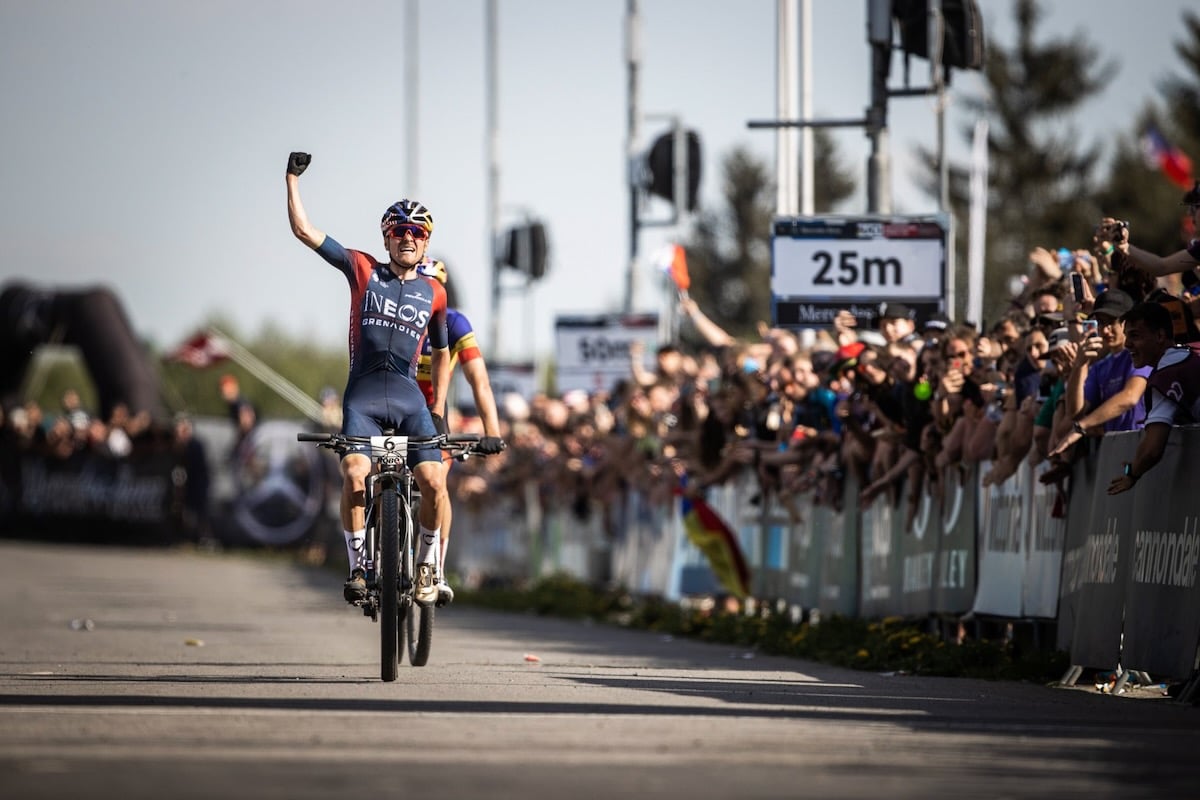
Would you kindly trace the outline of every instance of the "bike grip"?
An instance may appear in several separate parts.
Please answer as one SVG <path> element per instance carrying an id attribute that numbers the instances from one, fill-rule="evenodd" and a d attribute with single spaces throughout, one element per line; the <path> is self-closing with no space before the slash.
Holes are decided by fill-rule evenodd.
<path id="1" fill-rule="evenodd" d="M 304 442 L 324 442 L 330 440 L 330 434 L 314 432 L 301 432 L 297 434 L 297 441 Z"/>
<path id="2" fill-rule="evenodd" d="M 445 441 L 449 444 L 472 443 L 478 443 L 481 438 L 479 434 L 467 433 L 460 433 L 456 434 L 448 434 Z"/>

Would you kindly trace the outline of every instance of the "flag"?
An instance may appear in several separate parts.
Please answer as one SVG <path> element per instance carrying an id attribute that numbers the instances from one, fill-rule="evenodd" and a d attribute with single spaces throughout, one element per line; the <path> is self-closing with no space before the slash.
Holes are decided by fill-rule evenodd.
<path id="1" fill-rule="evenodd" d="M 746 597 L 750 592 L 750 573 L 737 538 L 721 518 L 703 498 L 689 495 L 681 490 L 681 516 L 689 541 L 704 554 L 714 575 L 722 586 L 732 594 L 740 598 Z"/>
<path id="2" fill-rule="evenodd" d="M 1141 143 L 1146 164 L 1149 169 L 1160 170 L 1172 182 L 1184 189 L 1193 188 L 1193 165 L 1191 159 L 1185 153 L 1169 143 L 1157 128 L 1151 125 L 1143 132 Z"/>
<path id="3" fill-rule="evenodd" d="M 176 349 L 165 356 L 166 360 L 186 364 L 195 368 L 205 368 L 226 360 L 231 356 L 224 340 L 208 331 L 201 331 L 188 339 Z"/>
<path id="4" fill-rule="evenodd" d="M 686 259 L 686 253 L 682 245 L 670 244 L 660 250 L 655 262 L 671 279 L 680 293 L 686 294 L 690 287 L 690 279 Z"/>

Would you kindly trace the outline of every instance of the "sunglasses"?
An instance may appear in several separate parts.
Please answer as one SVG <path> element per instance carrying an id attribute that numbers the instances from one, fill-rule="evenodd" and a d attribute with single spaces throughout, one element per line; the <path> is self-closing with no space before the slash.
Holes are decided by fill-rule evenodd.
<path id="1" fill-rule="evenodd" d="M 406 233 L 411 235 L 414 240 L 424 240 L 429 237 L 429 233 L 423 226 L 412 224 L 399 224 L 389 229 L 386 236 L 398 239 L 402 239 Z"/>

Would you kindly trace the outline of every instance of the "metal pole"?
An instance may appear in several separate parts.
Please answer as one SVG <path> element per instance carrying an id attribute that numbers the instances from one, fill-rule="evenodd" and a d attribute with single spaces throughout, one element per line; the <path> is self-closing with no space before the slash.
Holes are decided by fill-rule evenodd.
<path id="1" fill-rule="evenodd" d="M 945 110 L 947 96 L 945 90 L 945 71 L 942 63 L 945 31 L 942 0 L 929 0 L 928 37 L 930 61 L 930 82 L 936 93 L 936 112 L 937 138 L 936 142 L 938 166 L 938 203 L 939 211 L 947 211 L 949 207 L 948 182 L 948 162 L 946 158 L 945 139 Z"/>
<path id="2" fill-rule="evenodd" d="M 499 362 L 501 356 L 500 327 L 500 302 L 501 296 L 499 255 L 498 250 L 499 222 L 499 158 L 497 101 L 498 91 L 498 60 L 497 9 L 496 0 L 487 0 L 485 8 L 485 95 L 487 182 L 488 257 L 491 270 L 491 309 L 489 327 L 488 353 Z"/>
<path id="3" fill-rule="evenodd" d="M 405 181 L 406 185 L 404 192 L 406 197 L 419 197 L 418 162 L 419 131 L 418 126 L 419 88 L 419 31 L 418 8 L 419 0 L 407 0 L 405 7 L 405 91 L 408 95 L 405 107 L 406 155 Z"/>
<path id="4" fill-rule="evenodd" d="M 800 114 L 802 119 L 808 120 L 812 119 L 812 23 L 811 0 L 800 0 Z M 814 151 L 813 132 L 811 127 L 803 127 L 800 133 L 800 158 L 801 162 L 800 177 L 800 214 L 810 216 L 814 214 L 815 201 L 814 194 Z"/>
<path id="5" fill-rule="evenodd" d="M 639 117 L 638 77 L 640 53 L 638 0 L 627 0 L 626 31 L 627 94 L 628 107 L 626 152 L 630 197 L 630 245 L 624 291 L 623 309 L 628 314 L 634 309 L 636 291 L 636 267 L 639 233 L 640 170 L 636 167 L 637 156 Z"/>
<path id="6" fill-rule="evenodd" d="M 677 223 L 682 224 L 688 211 L 687 204 L 690 177 L 688 167 L 688 138 L 686 130 L 676 117 L 673 126 L 673 190 L 675 201 L 675 216 Z"/>
<path id="7" fill-rule="evenodd" d="M 797 79 L 799 74 L 797 0 L 777 0 L 777 56 L 776 60 L 777 102 L 776 117 L 781 120 L 796 119 L 799 115 L 799 91 Z M 776 215 L 781 216 L 795 216 L 798 211 L 798 188 L 799 174 L 798 155 L 799 131 L 791 127 L 781 127 L 776 129 L 776 150 L 777 186 Z"/>
<path id="8" fill-rule="evenodd" d="M 890 3 L 885 0 L 868 0 L 868 31 L 872 49 L 871 102 L 867 115 L 867 128 L 872 147 L 868 162 L 868 213 L 890 214 L 892 210 L 887 120 L 887 78 L 891 49 L 891 28 Z"/>

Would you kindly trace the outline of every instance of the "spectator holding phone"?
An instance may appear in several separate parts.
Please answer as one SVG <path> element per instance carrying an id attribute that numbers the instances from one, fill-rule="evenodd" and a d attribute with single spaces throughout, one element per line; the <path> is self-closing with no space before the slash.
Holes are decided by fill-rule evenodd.
<path id="1" fill-rule="evenodd" d="M 1072 429 L 1051 452 L 1051 456 L 1060 454 L 1085 435 L 1101 435 L 1108 432 L 1136 430 L 1142 426 L 1145 414 L 1141 401 L 1151 369 L 1149 366 L 1135 367 L 1131 353 L 1126 349 L 1125 323 L 1121 318 L 1135 306 L 1132 297 L 1118 289 L 1109 289 L 1097 298 L 1092 313 L 1084 323 L 1084 336 L 1067 380 L 1066 409 L 1073 422 Z"/>

